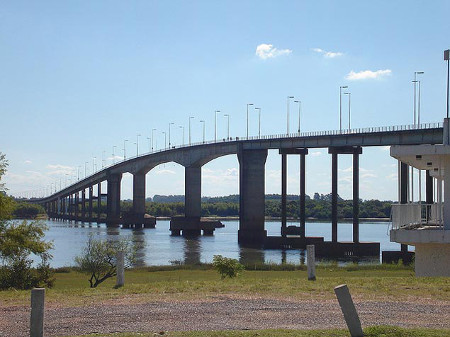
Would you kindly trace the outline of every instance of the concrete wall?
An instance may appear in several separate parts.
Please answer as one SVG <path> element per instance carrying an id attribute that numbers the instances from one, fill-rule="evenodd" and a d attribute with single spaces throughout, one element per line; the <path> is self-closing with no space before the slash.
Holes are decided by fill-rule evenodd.
<path id="1" fill-rule="evenodd" d="M 415 270 L 416 276 L 450 276 L 450 244 L 416 244 L 415 249 Z"/>

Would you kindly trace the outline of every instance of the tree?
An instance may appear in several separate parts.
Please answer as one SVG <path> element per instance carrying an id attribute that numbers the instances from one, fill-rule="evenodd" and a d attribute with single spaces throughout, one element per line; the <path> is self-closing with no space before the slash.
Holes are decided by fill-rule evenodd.
<path id="1" fill-rule="evenodd" d="M 107 279 L 117 275 L 117 255 L 118 251 L 125 251 L 125 268 L 129 267 L 135 262 L 136 251 L 132 246 L 130 241 L 126 240 L 108 241 L 94 240 L 91 235 L 81 255 L 75 258 L 75 264 L 80 271 L 90 276 L 88 280 L 92 289 L 96 287 Z"/>
<path id="2" fill-rule="evenodd" d="M 13 199 L 7 196 L 4 184 L 0 184 L 0 257 L 2 264 L 0 267 L 0 288 L 4 289 L 8 288 L 25 289 L 44 285 L 48 287 L 52 286 L 54 281 L 52 277 L 52 273 L 48 262 L 51 258 L 49 251 L 52 247 L 52 243 L 44 241 L 45 231 L 47 228 L 42 222 L 28 222 L 24 221 L 19 223 L 11 220 L 14 204 Z M 3 174 L 6 172 L 7 162 L 4 155 L 0 153 L 0 181 Z M 36 269 L 32 267 L 33 261 L 30 256 L 33 254 L 41 260 Z"/>
<path id="3" fill-rule="evenodd" d="M 227 258 L 220 255 L 214 255 L 213 258 L 213 265 L 215 268 L 220 274 L 222 279 L 227 278 L 225 277 L 233 278 L 237 276 L 241 273 L 244 268 L 244 266 L 238 262 L 238 260 L 230 258 Z"/>

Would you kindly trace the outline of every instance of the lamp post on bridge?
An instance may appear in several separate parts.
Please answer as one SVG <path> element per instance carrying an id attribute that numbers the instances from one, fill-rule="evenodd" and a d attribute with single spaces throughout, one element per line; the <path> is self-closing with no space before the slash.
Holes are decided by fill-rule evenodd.
<path id="1" fill-rule="evenodd" d="M 112 156 L 113 158 L 113 164 L 115 164 L 115 150 L 116 146 L 113 146 Z"/>
<path id="2" fill-rule="evenodd" d="M 149 142 L 149 152 L 151 152 L 151 149 L 152 145 L 151 147 L 152 139 L 151 137 L 147 137 L 147 139 Z"/>
<path id="3" fill-rule="evenodd" d="M 344 95 L 348 95 L 348 129 L 350 132 L 351 126 L 351 92 L 344 92 Z"/>
<path id="4" fill-rule="evenodd" d="M 193 117 L 195 116 L 190 116 L 189 119 L 189 131 L 188 129 L 189 137 L 189 145 L 191 145 L 191 119 L 195 118 Z"/>
<path id="5" fill-rule="evenodd" d="M 87 176 L 87 166 L 88 162 L 85 162 L 85 179 Z"/>
<path id="6" fill-rule="evenodd" d="M 162 134 L 164 134 L 164 149 L 167 149 L 167 141 L 166 132 L 162 131 Z"/>
<path id="7" fill-rule="evenodd" d="M 339 129 L 341 133 L 342 131 L 342 89 L 348 89 L 348 86 L 340 86 L 339 92 L 340 90 L 339 96 L 339 100 L 340 104 L 339 109 Z"/>
<path id="8" fill-rule="evenodd" d="M 247 115 L 246 113 L 247 121 L 247 132 L 246 134 L 248 140 L 249 137 L 249 117 L 248 108 L 249 106 L 253 106 L 255 104 L 251 103 L 248 103 L 247 106 Z"/>
<path id="9" fill-rule="evenodd" d="M 95 173 L 96 169 L 96 158 L 94 155 L 93 160 L 93 175 Z"/>
<path id="10" fill-rule="evenodd" d="M 255 108 L 255 110 L 258 110 L 258 138 L 262 137 L 261 136 L 261 108 Z"/>
<path id="11" fill-rule="evenodd" d="M 287 135 L 289 135 L 289 122 L 290 114 L 289 110 L 290 106 L 290 99 L 292 99 L 295 97 L 293 96 L 287 96 Z"/>
<path id="12" fill-rule="evenodd" d="M 230 115 L 228 114 L 224 114 L 224 117 L 227 118 L 227 140 L 230 140 L 230 128 L 229 130 Z"/>
<path id="13" fill-rule="evenodd" d="M 216 143 L 217 139 L 217 114 L 220 113 L 220 110 L 216 110 L 214 116 L 214 140 Z"/>
<path id="14" fill-rule="evenodd" d="M 298 103 L 299 107 L 298 116 L 298 134 L 300 134 L 300 130 L 301 118 L 301 102 L 302 104 L 301 100 L 294 100 L 294 103 Z"/>
<path id="15" fill-rule="evenodd" d="M 81 166 L 78 166 L 77 168 L 78 182 L 80 179 L 80 172 Z"/>
<path id="16" fill-rule="evenodd" d="M 172 122 L 170 123 L 169 124 L 169 130 L 168 134 L 169 142 L 169 150 L 171 147 L 171 125 L 175 124 Z"/>
<path id="17" fill-rule="evenodd" d="M 420 116 L 418 118 L 417 111 L 416 90 L 418 81 L 417 79 L 417 75 L 421 75 L 425 73 L 422 71 L 415 71 L 414 74 L 414 80 L 412 81 L 413 85 L 413 124 L 416 128 L 418 124 L 418 120 L 420 120 Z M 414 167 L 411 166 L 411 202 L 414 202 Z M 419 187 L 418 185 L 419 193 L 419 199 L 421 196 L 421 173 L 419 169 Z"/>
<path id="18" fill-rule="evenodd" d="M 200 120 L 200 123 L 203 123 L 203 143 L 205 143 L 205 121 L 204 120 Z"/>
<path id="19" fill-rule="evenodd" d="M 154 149 L 154 131 L 156 131 L 156 128 L 153 128 L 152 131 L 152 139 L 151 143 L 152 141 L 151 148 L 152 153 Z"/>
<path id="20" fill-rule="evenodd" d="M 137 134 L 136 140 L 137 138 L 136 145 L 136 149 L 137 151 L 136 154 L 137 152 L 136 157 L 140 156 L 139 155 L 139 138 L 141 135 L 142 134 Z"/>
<path id="21" fill-rule="evenodd" d="M 124 159 L 123 159 L 125 162 L 126 158 L 126 142 L 129 140 L 124 140 L 124 146 L 123 150 L 124 154 Z"/>
<path id="22" fill-rule="evenodd" d="M 416 93 L 417 83 L 419 82 L 417 79 L 417 75 L 421 75 L 424 74 L 424 71 L 415 71 L 414 74 L 413 87 L 414 92 L 413 103 L 413 110 L 414 126 L 418 125 L 417 121 L 420 120 L 420 116 L 418 117 L 417 118 L 416 110 L 417 106 L 416 99 Z M 419 97 L 419 101 L 420 103 L 420 99 Z M 420 108 L 419 109 L 420 111 Z"/>
<path id="23" fill-rule="evenodd" d="M 106 151 L 102 151 L 102 170 L 104 168 L 105 164 L 105 159 L 106 161 L 105 157 Z"/>
<path id="24" fill-rule="evenodd" d="M 447 61 L 447 111 L 446 117 L 449 118 L 450 111 L 449 110 L 449 93 L 450 87 L 449 89 L 450 82 L 449 84 L 450 76 L 450 49 L 444 51 L 444 60 Z"/>
<path id="25" fill-rule="evenodd" d="M 182 144 L 184 147 L 185 143 L 185 130 L 184 126 L 180 126 L 178 127 L 182 129 Z"/>

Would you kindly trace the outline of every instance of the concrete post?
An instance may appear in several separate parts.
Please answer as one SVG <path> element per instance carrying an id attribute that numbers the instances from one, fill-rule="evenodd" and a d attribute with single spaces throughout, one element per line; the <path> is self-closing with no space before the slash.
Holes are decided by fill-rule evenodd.
<path id="1" fill-rule="evenodd" d="M 305 214 L 306 210 L 306 179 L 305 158 L 305 153 L 301 154 L 300 155 L 300 237 L 305 239 L 306 235 L 306 228 L 305 224 L 306 216 Z"/>
<path id="2" fill-rule="evenodd" d="M 124 286 L 124 251 L 118 251 L 117 254 L 117 270 L 116 287 L 120 287 Z"/>
<path id="3" fill-rule="evenodd" d="M 308 280 L 316 280 L 315 269 L 315 246 L 313 245 L 307 245 L 307 266 Z"/>
<path id="4" fill-rule="evenodd" d="M 338 155 L 335 151 L 332 154 L 332 208 L 332 242 L 337 242 L 337 231 L 338 227 L 337 218 L 337 207 L 338 185 Z"/>
<path id="5" fill-rule="evenodd" d="M 146 174 L 144 173 L 134 173 L 133 176 L 133 220 L 134 224 L 142 225 L 144 220 L 145 208 L 145 198 L 146 188 L 145 184 Z"/>
<path id="6" fill-rule="evenodd" d="M 409 166 L 406 164 L 402 162 L 400 166 L 400 201 L 399 199 L 400 204 L 404 204 L 408 203 L 408 192 L 409 170 Z M 401 244 L 401 249 L 402 253 L 407 253 L 408 251 L 408 245 L 404 244 Z"/>
<path id="7" fill-rule="evenodd" d="M 356 149 L 353 155 L 353 243 L 359 243 L 359 153 Z"/>
<path id="8" fill-rule="evenodd" d="M 101 189 L 101 182 L 99 182 L 97 186 L 97 192 L 98 196 L 97 201 L 97 223 L 100 223 L 101 219 L 101 199 L 102 201 L 101 194 L 102 196 Z"/>
<path id="9" fill-rule="evenodd" d="M 281 178 L 281 230 L 281 234 L 284 239 L 286 237 L 287 217 L 286 201 L 287 195 L 287 155 L 282 153 Z"/>
<path id="10" fill-rule="evenodd" d="M 443 161 L 444 169 L 444 189 L 443 187 L 444 192 L 443 215 L 444 225 L 444 229 L 446 230 L 450 230 L 450 202 L 447 201 L 450 200 L 450 160 L 447 156 Z"/>
<path id="11" fill-rule="evenodd" d="M 238 158 L 240 165 L 239 187 L 240 193 L 240 210 L 239 212 L 240 220 L 238 236 L 238 242 L 247 244 L 260 245 L 264 243 L 267 233 L 264 228 L 265 204 L 265 164 L 267 156 L 267 150 L 245 150 L 241 148 L 238 154 Z"/>
<path id="12" fill-rule="evenodd" d="M 107 225 L 118 225 L 120 221 L 120 198 L 121 184 L 122 174 L 110 174 L 107 178 Z"/>
<path id="13" fill-rule="evenodd" d="M 363 337 L 363 333 L 359 317 L 353 302 L 347 285 L 343 284 L 338 286 L 334 288 L 335 293 L 344 316 L 347 326 L 352 337 Z"/>
<path id="14" fill-rule="evenodd" d="M 34 288 L 31 292 L 31 306 L 30 329 L 30 337 L 43 337 L 44 335 L 43 331 L 44 325 L 44 312 L 45 288 Z"/>
<path id="15" fill-rule="evenodd" d="M 201 166 L 190 166 L 185 168 L 185 217 L 190 218 L 201 218 Z"/>

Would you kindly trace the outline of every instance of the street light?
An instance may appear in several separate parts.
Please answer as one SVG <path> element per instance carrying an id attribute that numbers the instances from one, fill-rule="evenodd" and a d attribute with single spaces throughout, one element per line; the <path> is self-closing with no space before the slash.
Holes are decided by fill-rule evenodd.
<path id="1" fill-rule="evenodd" d="M 178 127 L 182 129 L 182 144 L 184 147 L 185 141 L 185 130 L 184 126 L 180 126 Z"/>
<path id="2" fill-rule="evenodd" d="M 137 153 L 136 157 L 140 156 L 139 155 L 139 137 L 142 135 L 138 134 L 137 135 L 136 140 L 137 138 L 136 145 Z"/>
<path id="3" fill-rule="evenodd" d="M 151 151 L 151 149 L 152 145 L 151 147 L 152 143 L 151 145 L 152 141 L 152 138 L 151 137 L 147 137 L 147 138 L 149 142 L 149 154 Z"/>
<path id="4" fill-rule="evenodd" d="M 420 120 L 420 116 L 418 119 L 417 117 L 416 110 L 417 106 L 416 99 L 416 89 L 418 80 L 417 79 L 417 75 L 420 75 L 425 73 L 422 71 L 415 71 L 414 74 L 413 86 L 414 92 L 414 100 L 413 104 L 414 104 L 413 110 L 414 126 L 416 126 L 417 122 L 417 120 Z"/>
<path id="5" fill-rule="evenodd" d="M 87 166 L 88 162 L 85 162 L 85 179 L 87 176 Z"/>
<path id="6" fill-rule="evenodd" d="M 94 155 L 93 160 L 93 175 L 95 173 L 96 169 L 96 158 Z"/>
<path id="7" fill-rule="evenodd" d="M 191 119 L 195 118 L 194 116 L 190 116 L 189 119 L 189 131 L 188 129 L 189 135 L 189 145 L 191 145 Z"/>
<path id="8" fill-rule="evenodd" d="M 154 145 L 153 147 L 154 141 L 154 131 L 156 131 L 156 128 L 153 128 L 152 131 L 152 142 L 151 149 L 153 153 Z"/>
<path id="9" fill-rule="evenodd" d="M 113 158 L 113 164 L 115 164 L 115 150 L 116 146 L 113 146 L 112 156 Z"/>
<path id="10" fill-rule="evenodd" d="M 289 120 L 290 116 L 289 115 L 290 99 L 292 99 L 295 97 L 293 96 L 287 96 L 287 135 L 289 135 Z"/>
<path id="11" fill-rule="evenodd" d="M 103 169 L 105 165 L 105 159 L 106 161 L 105 156 L 106 151 L 102 151 L 102 169 Z"/>
<path id="12" fill-rule="evenodd" d="M 227 140 L 230 140 L 230 127 L 229 129 L 230 115 L 228 114 L 224 114 L 224 117 L 228 118 L 227 119 Z"/>
<path id="13" fill-rule="evenodd" d="M 200 123 L 203 123 L 203 143 L 205 143 L 205 121 L 204 120 L 200 120 Z"/>
<path id="14" fill-rule="evenodd" d="M 255 108 L 255 110 L 258 110 L 258 136 L 260 139 L 261 135 L 261 108 Z"/>
<path id="15" fill-rule="evenodd" d="M 124 140 L 124 149 L 123 147 L 124 155 L 124 159 L 123 159 L 125 162 L 126 158 L 126 142 L 129 140 Z"/>
<path id="16" fill-rule="evenodd" d="M 348 95 L 348 128 L 350 132 L 351 126 L 351 92 L 346 92 L 343 94 Z"/>
<path id="17" fill-rule="evenodd" d="M 294 103 L 298 103 L 299 104 L 298 119 L 298 134 L 300 134 L 300 130 L 301 118 L 301 102 L 302 104 L 301 100 L 294 100 Z"/>
<path id="18" fill-rule="evenodd" d="M 447 118 L 449 118 L 449 89 L 450 91 L 449 86 L 450 68 L 450 49 L 444 51 L 444 60 L 448 61 L 447 62 L 447 114 Z"/>
<path id="19" fill-rule="evenodd" d="M 80 179 L 80 171 L 81 165 L 77 167 L 77 168 L 78 182 Z"/>
<path id="20" fill-rule="evenodd" d="M 349 87 L 347 86 L 340 86 L 340 95 L 339 100 L 340 100 L 339 117 L 339 126 L 341 132 L 342 130 L 342 89 L 346 89 Z"/>
<path id="21" fill-rule="evenodd" d="M 248 108 L 249 106 L 253 106 L 253 104 L 252 103 L 248 103 L 247 106 L 247 140 L 249 137 L 249 119 Z"/>
<path id="22" fill-rule="evenodd" d="M 214 128 L 214 140 L 216 143 L 217 139 L 217 114 L 220 113 L 220 110 L 216 110 L 215 112 L 214 121 L 215 121 Z"/>
<path id="23" fill-rule="evenodd" d="M 175 124 L 172 122 L 170 123 L 169 124 L 169 130 L 168 134 L 169 142 L 169 150 L 171 147 L 171 125 Z"/>
<path id="24" fill-rule="evenodd" d="M 167 149 L 167 141 L 166 132 L 162 131 L 162 134 L 164 134 L 164 140 L 165 140 L 164 142 L 165 146 L 164 144 L 164 149 Z"/>

